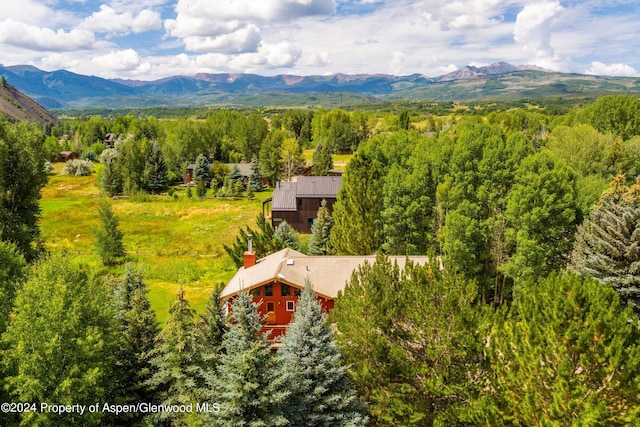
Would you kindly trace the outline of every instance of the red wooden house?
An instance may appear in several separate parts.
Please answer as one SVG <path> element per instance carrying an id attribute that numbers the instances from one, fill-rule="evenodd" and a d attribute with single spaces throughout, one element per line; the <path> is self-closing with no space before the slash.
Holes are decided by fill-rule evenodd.
<path id="1" fill-rule="evenodd" d="M 339 291 L 343 290 L 355 270 L 365 262 L 374 263 L 376 256 L 308 256 L 291 249 L 285 249 L 257 261 L 255 252 L 247 251 L 244 255 L 244 264 L 223 290 L 220 298 L 226 301 L 229 310 L 232 299 L 242 290 L 248 290 L 253 297 L 253 301 L 259 304 L 259 311 L 265 320 L 265 331 L 270 339 L 274 339 L 283 334 L 286 330 L 293 317 L 297 301 L 307 279 L 311 282 L 315 293 L 322 306 L 328 313 L 332 308 Z M 413 256 L 408 258 L 416 263 L 423 264 L 429 260 L 426 256 Z M 400 268 L 404 267 L 407 257 L 390 257 L 393 262 L 397 262 Z"/>

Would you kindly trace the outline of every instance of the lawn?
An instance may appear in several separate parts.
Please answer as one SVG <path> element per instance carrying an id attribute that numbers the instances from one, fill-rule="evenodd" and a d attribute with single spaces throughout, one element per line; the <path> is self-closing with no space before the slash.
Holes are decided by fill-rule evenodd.
<path id="1" fill-rule="evenodd" d="M 53 250 L 66 250 L 75 262 L 99 268 L 100 262 L 95 252 L 92 230 L 98 223 L 97 206 L 103 200 L 108 200 L 115 214 L 119 219 L 128 261 L 141 271 L 149 288 L 149 297 L 160 321 L 164 322 L 168 316 L 169 305 L 181 286 L 193 308 L 201 313 L 215 284 L 219 282 L 227 282 L 235 274 L 236 268 L 223 249 L 223 245 L 232 243 L 239 229 L 248 224 L 253 226 L 255 218 L 262 210 L 262 201 L 270 196 L 271 192 L 257 193 L 255 200 L 222 200 L 210 198 L 203 200 L 187 198 L 185 190 L 179 190 L 177 199 L 167 196 L 148 196 L 145 201 L 126 199 L 113 200 L 102 196 L 97 188 L 95 174 L 89 177 L 62 176 L 51 174 L 48 185 L 43 189 L 41 203 L 42 211 L 41 228 L 46 247 Z M 109 271 L 118 274 L 125 271 L 123 266 Z M 62 165 L 55 165 L 59 171 Z"/>
<path id="2" fill-rule="evenodd" d="M 354 154 L 333 154 L 332 157 L 333 161 L 334 169 L 341 170 L 345 169 L 348 162 Z M 307 149 L 303 151 L 303 157 L 308 164 L 312 162 L 313 151 L 314 153 L 315 149 Z"/>

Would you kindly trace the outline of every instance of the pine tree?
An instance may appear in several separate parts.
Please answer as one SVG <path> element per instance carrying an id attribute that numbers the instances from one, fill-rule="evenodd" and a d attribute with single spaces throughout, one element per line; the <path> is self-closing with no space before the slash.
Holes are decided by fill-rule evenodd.
<path id="1" fill-rule="evenodd" d="M 138 402 L 152 402 L 154 395 L 148 383 L 153 373 L 153 368 L 150 361 L 156 337 L 159 331 L 155 313 L 152 309 L 147 296 L 148 290 L 140 273 L 133 272 L 131 264 L 127 264 L 125 268 L 125 274 L 115 283 L 114 298 L 117 314 L 116 318 L 119 325 L 119 344 L 116 350 L 116 370 L 112 387 L 114 391 L 113 402 L 119 404 L 134 404 Z M 141 418 L 140 414 L 124 414 L 121 419 L 133 422 Z"/>
<path id="2" fill-rule="evenodd" d="M 203 329 L 204 343 L 208 353 L 209 354 L 217 357 L 222 347 L 222 342 L 224 334 L 228 328 L 224 312 L 224 305 L 219 298 L 224 287 L 224 283 L 218 283 L 215 287 L 206 304 L 204 314 L 199 315 L 201 319 L 200 326 Z"/>
<path id="3" fill-rule="evenodd" d="M 37 263 L 23 287 L 18 291 L 11 323 L 3 335 L 3 360 L 8 368 L 7 387 L 14 402 L 38 402 L 64 405 L 81 404 L 87 405 L 106 401 L 107 391 L 111 384 L 116 333 L 115 314 L 107 287 L 63 256 L 54 255 Z M 22 425 L 103 425 L 101 412 L 86 414 L 71 413 L 62 415 L 40 410 L 21 413 Z"/>
<path id="4" fill-rule="evenodd" d="M 96 249 L 101 260 L 105 266 L 111 266 L 120 263 L 125 255 L 124 247 L 122 242 L 123 234 L 118 228 L 119 223 L 118 219 L 114 214 L 109 204 L 105 201 L 100 204 L 99 209 L 100 225 L 94 231 Z"/>
<path id="5" fill-rule="evenodd" d="M 241 182 L 243 178 L 237 165 L 234 165 L 228 175 L 229 180 L 234 184 L 238 182 Z"/>
<path id="6" fill-rule="evenodd" d="M 256 306 L 247 292 L 241 292 L 234 300 L 231 307 L 231 324 L 223 339 L 224 352 L 221 356 L 221 363 L 218 368 L 217 391 L 219 395 L 220 412 L 212 415 L 211 424 L 223 426 L 278 426 L 287 424 L 287 420 L 281 413 L 281 408 L 287 396 L 283 386 L 275 372 L 276 367 L 274 358 L 270 353 L 270 347 L 265 335 L 261 333 L 263 322 Z"/>
<path id="7" fill-rule="evenodd" d="M 640 330 L 630 308 L 621 307 L 618 296 L 614 290 L 590 278 L 584 279 L 570 273 L 554 273 L 538 283 L 529 282 L 517 283 L 514 292 L 514 302 L 506 318 L 495 322 L 484 349 L 493 372 L 492 382 L 485 387 L 483 394 L 484 401 L 474 420 L 476 425 L 627 425 L 636 423 L 640 412 L 637 377 L 640 373 L 640 349 L 637 344 L 640 337 Z"/>
<path id="8" fill-rule="evenodd" d="M 331 230 L 334 224 L 333 218 L 326 206 L 326 200 L 323 199 L 316 218 L 313 223 L 311 229 L 311 236 L 308 243 L 308 255 L 325 255 L 329 252 L 328 247 Z"/>
<path id="9" fill-rule="evenodd" d="M 150 192 L 155 193 L 161 192 L 167 189 L 168 185 L 168 170 L 159 143 L 155 140 L 150 147 L 145 169 L 145 175 L 146 187 Z"/>
<path id="10" fill-rule="evenodd" d="M 262 176 L 260 172 L 260 165 L 258 157 L 254 155 L 252 158 L 250 167 L 251 172 L 249 178 L 248 189 L 253 192 L 261 192 L 263 188 L 262 187 Z"/>
<path id="11" fill-rule="evenodd" d="M 184 405 L 195 404 L 201 401 L 201 395 L 205 382 L 203 369 L 205 365 L 203 359 L 203 348 L 201 331 L 195 322 L 195 313 L 184 296 L 184 291 L 181 287 L 176 298 L 171 304 L 168 321 L 157 337 L 151 360 L 154 371 L 152 378 L 148 381 L 148 385 L 155 389 L 156 395 L 163 405 Z M 175 425 L 189 425 L 195 416 L 187 413 L 161 412 L 154 415 L 155 421 L 170 421 Z"/>
<path id="12" fill-rule="evenodd" d="M 281 249 L 274 237 L 275 231 L 271 225 L 261 212 L 256 218 L 256 224 L 258 228 L 254 229 L 248 226 L 240 230 L 231 246 L 223 245 L 224 249 L 234 262 L 239 269 L 243 264 L 243 253 L 247 250 L 248 240 L 248 235 L 251 234 L 253 242 L 253 249 L 256 253 L 257 259 L 262 258 Z"/>
<path id="13" fill-rule="evenodd" d="M 296 308 L 295 317 L 282 341 L 282 346 L 278 352 L 281 376 L 290 394 L 285 407 L 285 413 L 291 425 L 298 426 L 365 426 L 368 419 L 365 414 L 364 407 L 350 388 L 346 365 L 342 364 L 342 357 L 333 340 L 332 333 L 321 307 L 315 296 L 311 283 L 307 280 Z"/>
<path id="14" fill-rule="evenodd" d="M 285 221 L 282 221 L 275 231 L 274 238 L 277 243 L 277 245 L 280 249 L 285 248 L 291 248 L 295 250 L 299 250 L 300 245 L 298 233 Z"/>
<path id="15" fill-rule="evenodd" d="M 193 173 L 193 181 L 197 182 L 201 179 L 204 181 L 205 187 L 209 187 L 211 181 L 210 166 L 208 160 L 204 155 L 201 154 L 197 156 Z"/>

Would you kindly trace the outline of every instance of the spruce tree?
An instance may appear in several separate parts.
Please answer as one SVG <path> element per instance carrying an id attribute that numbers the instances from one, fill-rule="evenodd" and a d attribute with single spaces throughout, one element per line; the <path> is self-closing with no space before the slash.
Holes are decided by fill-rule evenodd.
<path id="1" fill-rule="evenodd" d="M 221 356 L 221 363 L 218 368 L 218 375 L 216 389 L 219 394 L 220 413 L 212 414 L 210 422 L 215 425 L 225 426 L 274 426 L 287 425 L 287 421 L 280 411 L 287 396 L 285 389 L 275 372 L 276 366 L 265 335 L 261 333 L 263 321 L 250 295 L 243 291 L 234 300 L 231 307 L 231 323 L 229 329 L 225 332 L 223 342 L 224 352 Z"/>
<path id="2" fill-rule="evenodd" d="M 591 276 L 603 283 L 611 285 L 618 292 L 625 303 L 630 303 L 636 312 L 640 313 L 640 207 L 637 202 L 634 188 L 639 188 L 638 184 L 625 191 L 625 187 L 617 185 L 614 179 L 614 188 L 605 192 L 600 204 L 591 211 L 589 216 L 578 228 L 571 257 L 570 268 L 583 276 Z"/>
<path id="3" fill-rule="evenodd" d="M 365 426 L 368 419 L 365 414 L 364 407 L 350 388 L 347 367 L 342 361 L 342 357 L 333 340 L 332 333 L 325 314 L 315 296 L 311 282 L 307 280 L 296 308 L 294 321 L 290 324 L 278 353 L 280 361 L 280 372 L 284 383 L 290 393 L 285 408 L 285 413 L 292 426 Z"/>
<path id="4" fill-rule="evenodd" d="M 299 238 L 298 234 L 286 221 L 282 221 L 275 231 L 274 236 L 275 241 L 276 240 L 277 244 L 280 249 L 285 248 L 291 248 L 295 250 L 298 250 L 300 246 Z"/>
<path id="5" fill-rule="evenodd" d="M 263 188 L 262 187 L 262 176 L 260 170 L 260 165 L 258 157 L 254 155 L 251 160 L 249 181 L 248 185 L 248 189 L 253 192 L 261 192 Z"/>
<path id="6" fill-rule="evenodd" d="M 243 253 L 247 250 L 248 240 L 248 235 L 251 234 L 253 242 L 253 249 L 256 253 L 257 258 L 260 259 L 281 249 L 274 238 L 274 229 L 261 212 L 256 218 L 256 224 L 258 228 L 254 229 L 248 226 L 240 230 L 231 246 L 223 245 L 224 249 L 234 262 L 239 269 L 243 264 Z"/>
<path id="7" fill-rule="evenodd" d="M 104 200 L 100 205 L 98 210 L 100 222 L 99 226 L 94 229 L 95 243 L 97 252 L 104 266 L 110 266 L 115 265 L 121 262 L 125 255 L 124 246 L 122 240 L 123 234 L 118 228 L 119 223 L 118 218 L 114 215 L 110 205 Z"/>
<path id="8" fill-rule="evenodd" d="M 200 321 L 199 325 L 202 329 L 202 333 L 204 338 L 204 344 L 207 357 L 215 366 L 217 357 L 222 349 L 222 343 L 224 334 L 228 328 L 224 312 L 224 305 L 219 298 L 224 287 L 224 283 L 218 283 L 215 287 L 206 304 L 204 313 L 200 315 Z"/>
<path id="9" fill-rule="evenodd" d="M 197 182 L 202 179 L 204 181 L 205 187 L 209 187 L 211 179 L 210 166 L 208 160 L 204 155 L 201 154 L 197 156 L 193 173 L 193 181 Z"/>
<path id="10" fill-rule="evenodd" d="M 317 213 L 317 216 L 312 225 L 311 230 L 311 236 L 308 243 L 308 255 L 325 255 L 329 252 L 328 247 L 331 232 L 334 222 L 332 217 L 326 205 L 326 200 L 322 200 L 321 205 Z"/>
<path id="11" fill-rule="evenodd" d="M 114 289 L 114 300 L 117 311 L 117 318 L 119 329 L 118 346 L 115 353 L 116 359 L 114 381 L 114 403 L 123 404 L 134 404 L 138 402 L 149 402 L 153 400 L 153 393 L 148 383 L 152 375 L 151 354 L 154 348 L 155 339 L 159 331 L 155 313 L 152 309 L 147 296 L 148 290 L 140 273 L 132 270 L 132 265 L 127 264 L 125 268 L 125 274 L 116 281 Z M 141 419 L 140 414 L 127 414 L 120 419 L 132 422 Z"/>
<path id="12" fill-rule="evenodd" d="M 195 322 L 195 313 L 184 296 L 184 291 L 181 287 L 176 298 L 172 303 L 169 312 L 170 316 L 165 326 L 156 338 L 156 342 L 152 355 L 151 363 L 155 371 L 148 383 L 155 391 L 158 400 L 164 405 L 194 405 L 202 400 L 201 391 L 204 387 L 203 356 L 202 334 Z M 186 413 L 162 412 L 153 415 L 154 421 L 171 421 L 174 425 L 187 424 L 194 421 L 194 415 Z"/>
<path id="13" fill-rule="evenodd" d="M 150 192 L 155 193 L 161 192 L 167 189 L 168 185 L 168 169 L 164 159 L 164 157 L 158 142 L 154 141 L 150 147 L 145 169 L 145 175 L 146 187 Z"/>

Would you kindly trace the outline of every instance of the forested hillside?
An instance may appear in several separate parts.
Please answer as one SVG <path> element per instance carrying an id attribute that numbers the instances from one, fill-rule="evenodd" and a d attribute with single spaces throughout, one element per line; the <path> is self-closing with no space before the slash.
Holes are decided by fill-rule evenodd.
<path id="1" fill-rule="evenodd" d="M 640 272 L 640 98 L 623 95 L 606 97 L 562 115 L 535 108 L 483 112 L 463 108 L 451 113 L 405 109 L 395 111 L 295 110 L 272 112 L 213 110 L 198 118 L 163 119 L 128 116 L 65 119 L 46 136 L 40 127 L 0 122 L 0 333 L 0 392 L 8 425 L 351 425 L 630 425 L 640 416 Z M 339 153 L 351 153 L 332 216 L 323 210 L 305 252 L 340 255 L 377 255 L 377 263 L 358 268 L 326 318 L 308 285 L 302 294 L 294 320 L 275 355 L 261 329 L 263 321 L 246 291 L 234 300 L 229 317 L 222 308 L 219 286 L 212 290 L 203 313 L 196 312 L 182 290 L 188 279 L 178 279 L 167 322 L 160 325 L 148 299 L 148 285 L 131 250 L 122 244 L 121 224 L 111 207 L 153 199 L 172 203 L 187 196 L 202 204 L 221 198 L 248 198 L 264 189 L 305 169 L 303 150 L 313 149 L 313 174 L 327 174 Z M 80 176 L 97 165 L 100 206 L 95 257 L 80 261 L 41 237 L 40 191 L 47 181 L 46 161 L 56 160 L 61 151 L 74 151 L 82 158 L 67 166 Z M 255 250 L 262 255 L 301 242 L 272 229 L 257 210 L 258 226 L 248 224 L 227 245 L 231 256 L 243 250 L 246 233 L 255 234 Z M 429 255 L 432 263 L 398 268 L 387 255 Z M 251 163 L 251 177 L 244 183 L 225 163 Z M 62 415 L 41 405 L 70 405 Z"/>

